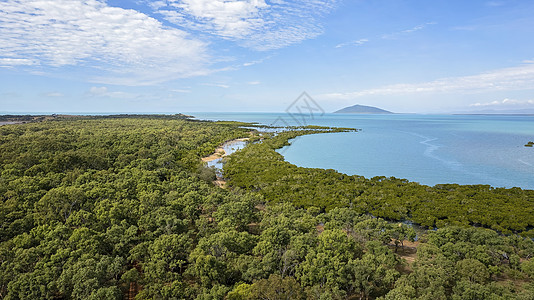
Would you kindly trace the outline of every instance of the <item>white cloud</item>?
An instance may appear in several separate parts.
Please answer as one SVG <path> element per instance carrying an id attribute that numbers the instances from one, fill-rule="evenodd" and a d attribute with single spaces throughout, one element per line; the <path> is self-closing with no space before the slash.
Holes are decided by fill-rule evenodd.
<path id="1" fill-rule="evenodd" d="M 389 34 L 386 34 L 382 35 L 382 39 L 394 39 L 400 36 L 412 33 L 418 31 L 422 30 L 428 26 L 429 25 L 433 25 L 438 24 L 435 22 L 426 22 L 428 23 L 421 24 L 409 29 L 403 30 Z"/>
<path id="2" fill-rule="evenodd" d="M 469 105 L 472 107 L 505 107 L 521 107 L 530 106 L 534 105 L 534 100 L 521 100 L 509 99 L 507 98 L 500 101 L 496 101 L 481 103 L 480 102 Z"/>
<path id="3" fill-rule="evenodd" d="M 396 32 L 388 34 L 384 34 L 380 36 L 380 38 L 385 39 L 395 39 L 408 34 L 418 31 L 422 30 L 428 26 L 429 25 L 434 25 L 438 23 L 434 22 L 426 22 L 428 23 L 421 24 L 409 29 L 403 30 Z M 361 39 L 339 44 L 334 47 L 336 48 L 340 48 L 348 46 L 360 46 L 370 41 L 368 40 L 370 39 L 363 38 L 365 39 Z"/>
<path id="4" fill-rule="evenodd" d="M 101 0 L 2 0 L 0 4 L 0 66 L 26 66 L 30 68 L 37 65 L 56 68 L 75 65 L 87 68 L 99 76 L 91 77 L 92 81 L 135 85 L 146 84 L 206 73 L 205 65 L 207 61 L 206 44 L 190 37 L 187 33 L 178 29 L 164 27 L 160 22 L 137 11 L 108 6 Z"/>
<path id="5" fill-rule="evenodd" d="M 222 88 L 226 89 L 231 87 L 230 86 L 225 84 L 211 83 L 204 83 L 200 85 L 209 86 Z"/>
<path id="6" fill-rule="evenodd" d="M 191 90 L 187 89 L 172 89 L 171 92 L 180 93 L 191 93 Z"/>
<path id="7" fill-rule="evenodd" d="M 366 39 L 359 39 L 354 41 L 343 43 L 336 45 L 335 48 L 340 48 L 348 46 L 359 46 L 364 44 L 368 42 L 370 40 Z"/>
<path id="8" fill-rule="evenodd" d="M 86 94 L 87 96 L 92 97 L 103 97 L 121 99 L 131 99 L 138 98 L 141 96 L 137 94 L 136 94 L 118 91 L 110 91 L 107 87 L 101 86 L 103 87 L 91 87 L 87 93 Z"/>
<path id="9" fill-rule="evenodd" d="M 260 11 L 269 7 L 263 0 L 241 1 L 207 0 L 184 0 L 182 1 L 169 1 L 169 6 L 178 10 L 160 10 L 160 12 L 168 17 L 172 20 L 177 20 L 181 23 L 188 23 L 187 16 L 191 16 L 202 20 L 202 25 L 190 23 L 191 26 L 206 30 L 213 31 L 224 37 L 229 37 L 242 38 L 250 34 L 253 29 L 263 26 L 263 21 L 260 17 Z"/>
<path id="10" fill-rule="evenodd" d="M 243 66 L 246 67 L 251 66 L 262 62 L 258 62 L 254 61 L 255 62 L 247 62 L 243 63 Z"/>
<path id="11" fill-rule="evenodd" d="M 525 64 L 520 66 L 495 70 L 477 75 L 458 77 L 444 78 L 433 81 L 413 84 L 399 84 L 384 86 L 378 88 L 346 93 L 333 93 L 321 95 L 321 97 L 331 99 L 350 99 L 368 96 L 379 95 L 402 95 L 426 93 L 462 93 L 467 94 L 497 91 L 528 90 L 534 89 L 534 64 Z"/>
<path id="12" fill-rule="evenodd" d="M 252 82 L 248 82 L 247 84 L 252 85 L 258 85 L 262 83 L 259 81 L 250 81 Z"/>
<path id="13" fill-rule="evenodd" d="M 337 5 L 338 0 L 317 0 L 307 1 L 303 0 L 293 1 L 275 0 L 267 2 L 263 0 L 169 0 L 165 2 L 149 3 L 153 9 L 162 15 L 169 21 L 177 25 L 193 30 L 204 32 L 237 42 L 242 46 L 262 51 L 281 48 L 317 36 L 323 32 L 320 22 L 321 17 L 333 10 Z"/>
<path id="14" fill-rule="evenodd" d="M 5 67 L 24 66 L 29 66 L 38 64 L 36 61 L 28 59 L 20 58 L 0 58 L 0 67 Z"/>
<path id="15" fill-rule="evenodd" d="M 271 58 L 273 56 L 267 56 L 267 57 L 260 59 L 252 61 L 246 62 L 241 65 L 244 67 L 246 67 L 262 63 L 267 60 Z"/>
<path id="16" fill-rule="evenodd" d="M 108 88 L 106 87 L 91 87 L 89 91 L 89 94 L 92 96 L 102 96 L 108 93 Z"/>

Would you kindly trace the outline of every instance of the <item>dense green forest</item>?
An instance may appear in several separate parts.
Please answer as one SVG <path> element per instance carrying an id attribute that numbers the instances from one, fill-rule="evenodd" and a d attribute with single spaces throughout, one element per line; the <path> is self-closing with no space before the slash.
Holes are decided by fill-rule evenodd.
<path id="1" fill-rule="evenodd" d="M 314 133 L 307 131 L 291 131 L 281 133 L 260 144 L 251 145 L 231 157 L 225 167 L 225 172 L 231 186 L 258 191 L 270 202 L 289 201 L 299 207 L 317 206 L 327 210 L 336 207 L 350 207 L 360 213 L 367 213 L 390 220 L 408 220 L 430 228 L 452 225 L 471 225 L 487 227 L 507 234 L 518 233 L 524 236 L 534 237 L 534 191 L 517 188 L 493 188 L 487 185 L 470 185 L 442 184 L 431 187 L 397 178 L 376 177 L 369 179 L 359 176 L 349 176 L 332 170 L 301 168 L 286 162 L 283 156 L 273 150 L 288 144 L 289 140 L 303 134 Z"/>
<path id="2" fill-rule="evenodd" d="M 200 158 L 209 154 L 224 141 L 245 137 L 258 141 L 258 132 L 240 127 L 246 124 L 230 122 L 199 122 L 178 116 L 59 117 L 36 123 L 0 126 L 0 297 L 7 299 L 420 299 L 534 299 L 534 241 L 515 234 L 532 226 L 532 193 L 518 189 L 502 190 L 481 186 L 439 186 L 431 188 L 397 179 L 376 178 L 370 180 L 326 170 L 298 168 L 287 163 L 273 150 L 287 144 L 288 139 L 296 135 L 349 130 L 311 127 L 279 134 L 249 145 L 231 156 L 225 170 L 231 188 L 221 189 L 212 183 L 214 171 L 202 165 Z M 399 220 L 407 219 L 440 229 L 420 233 L 416 243 L 414 229 L 406 224 L 390 222 L 376 216 Z M 504 235 L 488 228 L 473 227 L 468 224 L 482 224 L 510 234 Z M 464 210 L 470 213 L 451 215 Z M 441 203 L 449 198 L 451 204 Z"/>

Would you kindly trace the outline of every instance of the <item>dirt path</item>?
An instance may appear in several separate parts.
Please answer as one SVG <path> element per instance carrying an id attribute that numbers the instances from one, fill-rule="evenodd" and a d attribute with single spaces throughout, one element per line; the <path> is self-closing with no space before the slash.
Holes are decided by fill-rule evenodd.
<path id="1" fill-rule="evenodd" d="M 417 241 L 413 242 L 404 239 L 403 243 L 403 247 L 399 245 L 398 249 L 397 247 L 396 249 L 395 244 L 396 243 L 392 242 L 391 243 L 387 245 L 394 251 L 402 258 L 406 260 L 409 264 L 412 264 L 415 260 L 417 256 L 417 247 L 419 246 L 420 242 Z"/>

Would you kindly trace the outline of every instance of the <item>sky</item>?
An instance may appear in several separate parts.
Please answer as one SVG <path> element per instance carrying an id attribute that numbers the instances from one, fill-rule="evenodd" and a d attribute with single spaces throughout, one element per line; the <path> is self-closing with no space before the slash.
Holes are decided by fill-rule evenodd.
<path id="1" fill-rule="evenodd" d="M 528 0 L 431 0 L 165 0 L 0 0 L 0 113 L 40 112 L 47 113 L 169 113 L 192 112 L 282 112 L 303 92 L 307 92 L 327 113 L 356 104 L 375 106 L 400 113 L 442 113 L 466 111 L 534 109 L 534 1 Z"/>

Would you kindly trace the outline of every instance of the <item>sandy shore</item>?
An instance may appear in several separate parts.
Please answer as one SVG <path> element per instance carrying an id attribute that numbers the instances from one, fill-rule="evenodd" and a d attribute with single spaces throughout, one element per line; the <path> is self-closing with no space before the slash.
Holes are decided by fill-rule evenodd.
<path id="1" fill-rule="evenodd" d="M 224 143 L 217 148 L 214 153 L 209 156 L 200 159 L 204 162 L 208 162 L 213 161 L 228 155 L 224 149 L 226 147 L 234 143 L 247 141 L 250 139 L 248 138 L 238 138 L 240 139 L 236 139 L 228 141 Z M 217 178 L 213 183 L 217 186 L 221 188 L 225 188 L 226 181 L 218 174 L 217 173 Z"/>
<path id="2" fill-rule="evenodd" d="M 209 156 L 201 158 L 203 162 L 209 162 L 223 157 L 227 155 L 226 150 L 225 152 L 224 147 L 230 144 L 237 142 L 241 142 L 249 140 L 249 138 L 238 138 L 240 139 L 236 139 L 228 141 L 224 143 L 217 148 L 214 153 Z"/>
<path id="3" fill-rule="evenodd" d="M 20 124 L 24 123 L 23 122 L 9 121 L 5 122 L 0 122 L 0 126 L 5 125 Z"/>

